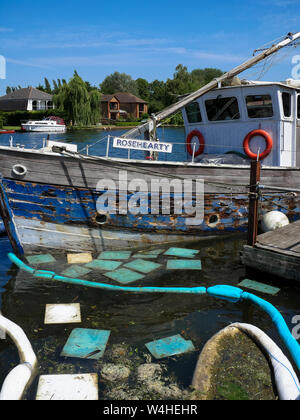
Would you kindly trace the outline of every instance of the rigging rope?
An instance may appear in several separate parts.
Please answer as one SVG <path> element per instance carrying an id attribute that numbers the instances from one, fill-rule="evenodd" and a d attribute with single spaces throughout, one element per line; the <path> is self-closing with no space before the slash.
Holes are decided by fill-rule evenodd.
<path id="1" fill-rule="evenodd" d="M 148 175 L 150 174 L 164 178 L 176 179 L 185 180 L 189 179 L 176 174 L 176 176 L 174 175 L 152 170 L 148 167 L 144 169 L 142 168 L 137 168 L 131 164 L 126 162 L 121 162 L 113 161 L 115 168 L 120 169 L 127 169 L 132 172 L 142 173 L 143 174 Z M 82 160 L 92 161 L 96 163 L 100 163 L 111 167 L 111 161 L 108 161 L 107 158 L 101 157 L 86 156 L 79 153 L 63 151 L 62 152 L 64 155 Z M 212 185 L 221 186 L 230 189 L 232 192 L 234 187 L 241 187 L 246 189 L 250 188 L 248 184 L 233 184 L 211 181 L 204 180 L 205 184 Z M 194 182 L 196 182 L 196 179 L 190 179 Z"/>

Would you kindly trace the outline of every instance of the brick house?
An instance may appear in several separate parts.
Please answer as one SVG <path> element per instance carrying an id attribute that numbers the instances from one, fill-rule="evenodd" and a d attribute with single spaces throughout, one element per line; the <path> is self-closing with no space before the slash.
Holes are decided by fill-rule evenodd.
<path id="1" fill-rule="evenodd" d="M 109 95 L 103 94 L 101 97 L 101 115 L 103 119 L 119 120 L 120 118 L 124 119 L 128 116 L 131 116 L 136 119 L 140 118 L 143 114 L 148 112 L 148 104 L 143 99 L 139 98 L 132 94 L 124 92 L 121 92 Z"/>
<path id="2" fill-rule="evenodd" d="M 49 94 L 32 87 L 18 89 L 4 96 L 0 97 L 0 111 L 25 111 L 44 110 L 53 109 L 54 107 L 52 100 L 53 96 Z"/>

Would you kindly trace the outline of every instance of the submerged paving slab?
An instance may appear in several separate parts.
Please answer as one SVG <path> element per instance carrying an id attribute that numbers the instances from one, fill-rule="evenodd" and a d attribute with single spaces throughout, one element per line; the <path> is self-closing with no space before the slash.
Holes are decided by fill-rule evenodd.
<path id="1" fill-rule="evenodd" d="M 86 268 L 97 270 L 109 271 L 117 269 L 117 268 L 123 263 L 119 261 L 103 260 L 97 259 L 85 265 Z"/>
<path id="2" fill-rule="evenodd" d="M 38 388 L 36 396 L 36 400 L 98 400 L 98 375 L 94 373 L 90 374 L 75 374 L 53 375 L 42 375 L 39 379 Z"/>
<path id="3" fill-rule="evenodd" d="M 152 249 L 154 250 L 149 250 L 141 252 L 139 252 L 133 255 L 133 258 L 156 258 L 165 250 L 163 249 Z"/>
<path id="4" fill-rule="evenodd" d="M 29 264 L 35 265 L 47 263 L 51 263 L 56 262 L 56 260 L 52 255 L 48 254 L 38 254 L 40 255 L 36 255 L 28 256 L 26 257 Z"/>
<path id="5" fill-rule="evenodd" d="M 92 270 L 81 266 L 73 265 L 65 270 L 61 273 L 63 277 L 64 276 L 74 278 L 79 278 L 84 276 L 92 271 Z"/>
<path id="6" fill-rule="evenodd" d="M 73 323 L 77 323 L 81 322 L 81 318 L 80 305 L 79 303 L 74 303 L 70 304 L 47 304 L 45 310 L 44 324 L 54 324 Z"/>
<path id="7" fill-rule="evenodd" d="M 168 260 L 167 263 L 167 269 L 172 270 L 200 270 L 202 269 L 202 265 L 201 260 L 185 260 L 179 259 L 181 260 Z"/>
<path id="8" fill-rule="evenodd" d="M 243 287 L 260 292 L 267 294 L 274 295 L 276 295 L 280 290 L 280 289 L 275 287 L 248 279 L 245 279 L 237 285 L 240 287 Z"/>
<path id="9" fill-rule="evenodd" d="M 134 258 L 142 258 L 153 259 L 157 258 L 157 255 L 153 254 L 137 253 L 139 254 L 135 254 L 131 257 Z"/>
<path id="10" fill-rule="evenodd" d="M 126 268 L 120 268 L 120 269 L 110 272 L 108 272 L 104 273 L 104 275 L 122 284 L 127 284 L 144 278 L 144 276 L 140 274 Z"/>
<path id="11" fill-rule="evenodd" d="M 180 335 L 173 336 L 157 340 L 147 343 L 146 346 L 150 352 L 156 359 L 160 359 L 165 357 L 169 357 L 174 355 L 178 355 L 187 352 L 195 350 L 193 343 L 189 340 L 186 340 Z"/>
<path id="12" fill-rule="evenodd" d="M 108 340 L 110 335 L 110 331 L 106 330 L 102 330 L 79 328 L 75 328 L 71 333 L 61 353 L 61 356 L 88 359 L 92 359 L 96 360 L 100 359 L 103 355 L 105 351 Z"/>
<path id="13" fill-rule="evenodd" d="M 172 247 L 165 252 L 164 255 L 168 256 L 172 256 L 186 258 L 194 258 L 199 252 L 199 250 L 188 249 L 184 248 L 180 248 Z"/>
<path id="14" fill-rule="evenodd" d="M 129 251 L 103 251 L 98 257 L 98 259 L 105 260 L 107 259 L 112 260 L 125 260 L 130 258 L 131 254 L 131 252 Z"/>
<path id="15" fill-rule="evenodd" d="M 91 253 L 81 253 L 77 254 L 68 254 L 67 256 L 67 260 L 68 264 L 82 264 L 91 262 L 93 260 L 92 255 Z"/>
<path id="16" fill-rule="evenodd" d="M 137 259 L 124 265 L 124 267 L 125 267 L 141 272 L 146 274 L 151 272 L 155 270 L 160 267 L 161 267 L 161 264 L 158 264 L 151 261 L 147 261 L 142 259 Z"/>

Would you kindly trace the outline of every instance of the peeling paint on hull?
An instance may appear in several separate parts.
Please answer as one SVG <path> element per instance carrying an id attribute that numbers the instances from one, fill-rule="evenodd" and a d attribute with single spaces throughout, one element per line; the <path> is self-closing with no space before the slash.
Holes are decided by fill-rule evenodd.
<path id="1" fill-rule="evenodd" d="M 105 224 L 98 225 L 97 218 L 96 201 L 102 193 L 90 188 L 81 188 L 69 186 L 60 186 L 7 179 L 3 179 L 2 183 L 6 194 L 13 217 L 19 241 L 25 250 L 43 248 L 63 249 L 73 251 L 98 251 L 114 249 L 140 248 L 155 244 L 167 244 L 185 241 L 189 242 L 208 237 L 247 231 L 248 213 L 248 197 L 244 194 L 206 193 L 204 197 L 204 221 L 197 226 L 190 226 L 185 223 L 186 218 L 181 215 L 148 214 L 144 215 L 132 215 L 108 214 Z M 278 204 L 292 221 L 299 219 L 300 198 L 296 196 L 277 194 L 272 193 L 268 197 L 269 201 L 263 201 L 261 208 L 262 212 L 278 209 Z"/>

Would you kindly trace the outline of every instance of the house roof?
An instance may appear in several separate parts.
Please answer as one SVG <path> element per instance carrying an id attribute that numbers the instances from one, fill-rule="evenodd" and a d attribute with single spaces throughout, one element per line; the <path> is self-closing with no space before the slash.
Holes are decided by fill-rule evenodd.
<path id="1" fill-rule="evenodd" d="M 26 87 L 28 88 L 24 88 L 18 89 L 4 96 L 0 97 L 0 101 L 15 100 L 30 100 L 28 99 L 37 100 L 52 100 L 53 96 L 45 92 L 44 92 L 32 87 Z"/>
<path id="2" fill-rule="evenodd" d="M 111 95 L 106 94 L 102 94 L 101 98 L 101 102 L 108 102 L 114 97 L 121 103 L 144 103 L 146 104 L 147 102 L 140 98 L 130 93 L 124 92 L 117 92 L 119 93 L 109 94 Z"/>
<path id="3" fill-rule="evenodd" d="M 113 94 L 101 94 L 101 102 L 109 102 L 114 96 Z"/>

